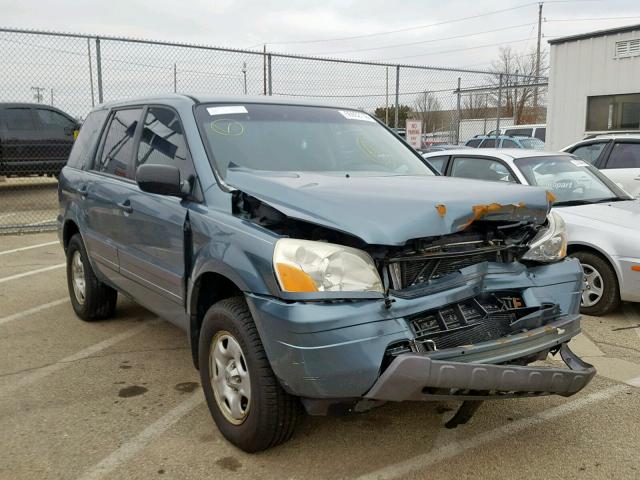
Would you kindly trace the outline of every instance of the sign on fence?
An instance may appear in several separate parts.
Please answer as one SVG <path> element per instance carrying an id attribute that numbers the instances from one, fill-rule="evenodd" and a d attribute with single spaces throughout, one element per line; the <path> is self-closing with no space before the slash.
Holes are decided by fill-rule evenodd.
<path id="1" fill-rule="evenodd" d="M 406 140 L 412 147 L 417 149 L 422 147 L 422 121 L 418 120 L 406 120 Z"/>

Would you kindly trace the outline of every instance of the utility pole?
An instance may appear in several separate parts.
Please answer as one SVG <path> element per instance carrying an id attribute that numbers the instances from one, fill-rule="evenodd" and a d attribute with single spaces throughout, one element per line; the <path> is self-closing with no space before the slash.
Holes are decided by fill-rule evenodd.
<path id="1" fill-rule="evenodd" d="M 518 79 L 519 71 L 520 70 L 516 69 L 516 74 L 514 80 L 513 87 L 514 85 L 514 90 L 513 113 L 514 125 L 518 125 L 518 106 L 517 99 L 518 95 L 517 84 Z"/>
<path id="2" fill-rule="evenodd" d="M 177 93 L 177 65 L 175 62 L 173 65 L 173 81 L 174 93 Z"/>
<path id="3" fill-rule="evenodd" d="M 244 81 L 244 93 L 246 96 L 247 92 L 247 67 L 246 62 L 243 62 L 242 73 L 243 73 Z"/>
<path id="4" fill-rule="evenodd" d="M 32 85 L 31 89 L 34 93 L 34 97 L 33 95 L 34 101 L 35 99 L 37 103 L 42 103 L 44 96 L 44 91 L 47 89 L 44 87 L 33 87 Z"/>
<path id="5" fill-rule="evenodd" d="M 538 30 L 537 41 L 536 58 L 535 73 L 536 77 L 535 79 L 536 85 L 539 81 L 540 69 L 540 59 L 541 53 L 540 49 L 541 45 L 541 32 L 542 14 L 543 2 L 540 2 L 538 12 Z M 537 85 L 534 89 L 534 100 L 533 98 L 534 107 L 537 107 L 538 101 L 538 89 Z"/>
<path id="6" fill-rule="evenodd" d="M 50 90 L 50 103 L 52 107 L 54 104 L 54 90 L 52 87 Z"/>

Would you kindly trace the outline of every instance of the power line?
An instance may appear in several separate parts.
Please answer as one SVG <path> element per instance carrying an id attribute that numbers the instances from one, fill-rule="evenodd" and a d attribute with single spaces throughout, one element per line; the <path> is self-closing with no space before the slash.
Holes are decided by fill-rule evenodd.
<path id="1" fill-rule="evenodd" d="M 515 10 L 538 4 L 538 2 L 530 2 L 518 6 L 507 8 L 470 16 L 453 19 L 435 23 L 404 28 L 380 32 L 342 37 L 318 39 L 312 40 L 301 40 L 274 42 L 264 42 L 247 48 L 251 48 L 266 43 L 272 45 L 303 44 L 327 42 L 348 40 L 373 37 L 422 29 L 469 20 Z"/>
<path id="2" fill-rule="evenodd" d="M 404 43 L 389 45 L 385 46 L 346 50 L 314 53 L 317 55 L 327 55 L 358 52 L 386 49 L 409 46 L 444 41 L 491 33 L 535 25 L 538 23 L 534 22 L 535 23 L 528 23 L 504 27 L 488 30 L 442 38 L 419 41 Z"/>
<path id="3" fill-rule="evenodd" d="M 506 12 L 520 9 L 539 4 L 541 2 L 530 2 L 523 4 L 498 10 L 483 13 L 470 16 L 457 18 L 429 24 L 373 33 L 340 37 L 306 40 L 279 41 L 271 42 L 261 42 L 246 48 L 254 48 L 265 44 L 276 45 L 305 44 L 338 41 L 349 40 L 373 37 L 429 28 L 442 25 L 461 22 L 493 15 Z M 566 3 L 577 2 L 598 1 L 600 0 L 547 0 L 543 3 Z"/>

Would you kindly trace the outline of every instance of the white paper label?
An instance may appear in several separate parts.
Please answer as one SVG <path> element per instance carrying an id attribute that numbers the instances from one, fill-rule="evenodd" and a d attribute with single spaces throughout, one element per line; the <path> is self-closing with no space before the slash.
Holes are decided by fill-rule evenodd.
<path id="1" fill-rule="evenodd" d="M 247 109 L 243 106 L 222 106 L 218 107 L 208 107 L 207 112 L 212 116 L 218 115 L 241 114 L 246 114 L 248 113 Z"/>
<path id="2" fill-rule="evenodd" d="M 362 112 L 356 111 L 339 111 L 340 114 L 346 118 L 352 120 L 361 120 L 375 123 L 375 120 L 368 115 Z"/>
<path id="3" fill-rule="evenodd" d="M 575 166 L 582 167 L 587 167 L 588 165 L 585 161 L 581 160 L 571 160 L 571 164 L 572 162 Z"/>

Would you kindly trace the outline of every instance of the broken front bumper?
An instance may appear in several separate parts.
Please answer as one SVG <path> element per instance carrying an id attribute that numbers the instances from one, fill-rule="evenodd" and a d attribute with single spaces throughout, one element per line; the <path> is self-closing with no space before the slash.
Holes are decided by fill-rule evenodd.
<path id="1" fill-rule="evenodd" d="M 366 399 L 386 401 L 423 400 L 436 400 L 443 397 L 481 400 L 520 396 L 535 396 L 555 394 L 565 396 L 573 395 L 586 386 L 596 373 L 595 368 L 578 357 L 564 343 L 560 349 L 560 355 L 569 369 L 525 366 L 482 364 L 435 360 L 425 355 L 412 353 L 397 356 L 365 396 Z"/>

